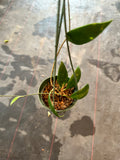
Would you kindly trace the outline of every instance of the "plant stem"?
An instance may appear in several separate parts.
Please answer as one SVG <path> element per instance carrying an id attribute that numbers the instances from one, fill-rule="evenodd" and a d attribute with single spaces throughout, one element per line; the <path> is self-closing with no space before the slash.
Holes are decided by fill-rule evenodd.
<path id="1" fill-rule="evenodd" d="M 23 96 L 24 97 L 38 95 L 48 95 L 50 93 L 32 93 L 34 94 L 24 95 L 0 95 L 0 97 L 12 97 Z M 58 94 L 60 93 L 55 93 L 55 95 L 57 95 L 69 97 L 69 96 Z"/>
<path id="2" fill-rule="evenodd" d="M 62 12 L 60 16 L 61 16 L 60 19 L 59 25 L 58 28 L 59 28 L 58 33 L 58 40 L 60 36 L 60 35 L 62 22 L 64 13 L 64 6 L 62 6 Z"/>
<path id="3" fill-rule="evenodd" d="M 66 41 L 66 38 L 62 43 L 57 53 L 57 57 L 58 56 L 63 46 Z M 50 81 L 52 87 L 53 86 L 52 82 L 52 78 L 54 67 L 55 63 L 54 61 L 52 69 Z"/>
<path id="4" fill-rule="evenodd" d="M 60 27 L 59 23 L 60 19 L 60 6 L 61 2 L 62 1 L 58 0 L 58 5 L 57 18 L 56 31 L 56 35 L 55 48 L 55 58 L 56 56 L 57 52 L 56 54 L 58 47 L 59 39 L 60 31 Z"/>
<path id="5" fill-rule="evenodd" d="M 48 93 L 32 93 L 34 94 L 24 95 L 0 95 L 0 97 L 11 97 L 24 96 L 24 97 L 29 96 L 37 95 L 44 94 L 50 94 Z"/>
<path id="6" fill-rule="evenodd" d="M 70 5 L 69 0 L 68 1 L 68 11 L 69 25 L 69 32 L 71 30 L 71 26 L 70 13 Z M 59 27 L 61 30 L 61 26 L 64 13 L 64 6 L 63 4 L 62 11 L 60 22 L 60 27 Z M 58 56 L 66 40 L 66 38 L 62 43 L 57 53 L 57 57 Z M 50 82 L 52 86 L 53 85 L 52 82 L 52 77 L 55 63 L 54 62 L 52 69 Z M 59 35 L 60 35 L 60 34 L 59 33 Z"/>
<path id="7" fill-rule="evenodd" d="M 70 13 L 70 5 L 69 0 L 68 1 L 68 12 L 69 24 L 69 32 L 71 30 L 71 26 Z"/>
<path id="8" fill-rule="evenodd" d="M 70 5 L 69 0 L 68 1 L 68 11 L 69 25 L 69 32 L 71 28 L 70 12 Z M 61 30 L 62 18 L 63 20 L 64 12 L 64 6 L 63 4 L 62 11 L 62 12 L 60 20 L 60 25 L 59 29 Z M 57 57 L 58 56 L 63 46 L 66 41 L 66 38 L 62 43 L 57 53 Z M 53 64 L 51 75 L 50 82 L 53 87 L 52 80 L 53 72 L 55 64 L 55 61 Z M 59 35 L 60 35 L 60 34 L 59 33 Z M 58 35 L 58 37 L 59 37 L 59 36 Z"/>
<path id="9" fill-rule="evenodd" d="M 67 39 L 66 37 L 66 42 L 67 46 L 68 54 L 71 66 L 75 80 L 76 84 L 75 82 L 75 87 L 78 91 L 77 81 L 76 74 L 75 76 L 74 68 L 72 62 L 70 51 L 69 44 Z M 65 32 L 65 36 L 67 34 L 67 30 L 66 19 L 65 4 L 65 0 L 64 1 L 64 22 Z"/>
<path id="10" fill-rule="evenodd" d="M 58 12 L 59 12 L 59 14 L 57 14 L 56 42 L 58 41 L 59 42 L 59 38 L 60 38 L 61 26 L 62 24 L 63 15 L 64 15 L 64 6 L 62 6 L 62 13 L 61 13 L 61 17 L 59 18 L 60 15 L 59 14 L 60 14 L 60 8 L 58 8 Z M 52 67 L 51 78 L 50 78 L 50 82 L 52 86 L 54 85 L 52 84 L 52 77 L 55 76 L 53 75 L 54 67 L 56 64 L 55 64 L 57 60 L 57 57 L 63 45 L 65 43 L 65 39 L 59 49 L 58 52 L 55 50 L 55 52 L 57 52 L 56 60 L 54 60 L 53 67 Z M 58 49 L 58 43 L 56 44 L 56 47 L 54 47 Z M 58 25 L 58 22 L 60 18 L 60 21 Z M 58 2 L 58 5 L 60 5 L 60 3 Z M 57 34 L 57 31 L 58 31 L 58 34 Z M 59 6 L 60 7 L 60 6 Z M 59 15 L 59 16 L 58 15 Z M 58 29 L 58 30 L 57 30 Z"/>
<path id="11" fill-rule="evenodd" d="M 58 45 L 59 41 L 59 37 L 60 31 L 59 24 L 60 10 L 60 0 L 58 0 L 58 5 L 57 18 L 56 31 L 56 36 L 55 47 L 55 51 L 54 64 L 55 68 L 54 66 L 53 77 L 53 102 L 54 104 L 54 99 L 55 87 L 55 83 L 56 69 L 57 55 Z"/>

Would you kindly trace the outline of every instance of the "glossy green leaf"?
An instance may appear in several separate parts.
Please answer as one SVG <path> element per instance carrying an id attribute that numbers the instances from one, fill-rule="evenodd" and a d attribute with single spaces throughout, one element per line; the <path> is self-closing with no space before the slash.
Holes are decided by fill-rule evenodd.
<path id="1" fill-rule="evenodd" d="M 57 117 L 63 117 L 64 115 L 61 116 L 56 112 L 54 107 L 51 101 L 50 94 L 51 96 L 52 89 L 49 93 L 48 98 L 48 103 L 51 110 Z"/>
<path id="2" fill-rule="evenodd" d="M 89 89 L 89 85 L 87 84 L 86 86 L 79 90 L 73 93 L 70 97 L 74 99 L 81 99 L 85 97 L 88 93 Z"/>
<path id="3" fill-rule="evenodd" d="M 74 73 L 69 80 L 67 85 L 66 89 L 71 88 L 77 86 L 75 85 L 76 83 L 74 75 Z M 81 76 L 81 72 L 79 67 L 77 67 L 75 71 L 76 79 L 77 77 L 77 82 L 79 82 Z"/>
<path id="4" fill-rule="evenodd" d="M 67 83 L 68 79 L 68 73 L 65 66 L 63 62 L 61 62 L 58 72 L 57 81 L 61 88 L 63 84 Z"/>
<path id="5" fill-rule="evenodd" d="M 96 38 L 99 34 L 103 32 L 103 31 L 112 21 L 113 20 L 101 23 L 96 23 L 90 24 L 77 28 L 74 29 L 68 32 L 66 36 L 68 40 L 69 41 L 75 44 L 80 45 L 87 43 L 90 41 L 91 41 Z"/>
<path id="6" fill-rule="evenodd" d="M 13 98 L 10 104 L 10 106 L 18 100 L 20 98 L 25 96 L 17 96 Z"/>

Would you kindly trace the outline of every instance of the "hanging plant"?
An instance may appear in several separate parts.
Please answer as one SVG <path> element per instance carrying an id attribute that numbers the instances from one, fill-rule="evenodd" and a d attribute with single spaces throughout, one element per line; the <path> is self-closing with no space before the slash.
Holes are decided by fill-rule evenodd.
<path id="1" fill-rule="evenodd" d="M 78 90 L 74 87 L 76 86 L 75 81 L 74 75 L 72 75 L 69 79 L 67 70 L 63 62 L 62 61 L 59 67 L 58 74 L 55 78 L 55 90 L 54 95 L 53 94 L 53 87 L 50 82 L 50 78 L 49 78 L 42 83 L 39 90 L 39 93 L 44 93 L 39 95 L 40 100 L 43 106 L 47 108 L 47 109 L 51 109 L 51 110 L 56 116 L 60 116 L 58 114 L 59 112 L 63 112 L 68 110 L 73 107 L 73 104 L 79 99 L 81 99 L 87 95 L 89 89 L 89 85 L 88 84 L 83 87 L 82 89 Z M 80 68 L 78 66 L 77 69 L 75 71 L 75 75 L 77 79 L 77 83 L 79 82 L 81 74 Z M 53 103 L 53 96 L 54 96 L 54 106 Z M 46 94 L 47 93 L 49 94 Z"/>
<path id="2" fill-rule="evenodd" d="M 39 95 L 40 101 L 43 106 L 47 109 L 52 111 L 57 117 L 62 117 L 63 115 L 61 116 L 60 112 L 64 113 L 66 111 L 70 109 L 75 105 L 76 101 L 81 99 L 85 97 L 88 93 L 89 89 L 89 85 L 87 83 L 83 88 L 79 89 L 78 88 L 78 83 L 80 80 L 81 75 L 81 71 L 79 67 L 77 67 L 75 71 L 74 69 L 70 51 L 69 46 L 69 42 L 70 42 L 77 45 L 81 45 L 89 42 L 95 39 L 98 35 L 102 33 L 107 26 L 113 21 L 111 20 L 106 22 L 89 24 L 81 27 L 76 28 L 71 30 L 70 21 L 70 9 L 69 0 L 68 1 L 68 5 L 69 25 L 69 30 L 67 31 L 66 9 L 66 0 L 60 1 L 62 0 L 58 0 L 57 15 L 56 31 L 55 50 L 55 54 L 51 77 L 50 77 L 42 82 L 39 89 L 39 93 L 37 93 L 29 95 L 25 95 L 11 96 L 15 98 L 13 98 L 10 104 L 11 105 L 14 103 L 20 98 L 27 96 L 35 95 Z M 60 51 L 66 41 L 68 55 L 70 62 L 71 68 L 73 73 L 71 77 L 68 77 L 68 73 L 64 63 L 62 61 L 61 63 L 58 70 L 58 74 L 56 74 L 57 55 L 58 56 L 60 52 Z M 60 36 L 62 23 L 64 24 L 65 35 L 66 39 L 63 42 L 60 48 L 58 49 L 59 40 Z M 0 97 L 6 97 L 4 96 L 0 95 L 2 96 Z M 62 2 L 62 6 L 61 8 L 61 4 Z"/>

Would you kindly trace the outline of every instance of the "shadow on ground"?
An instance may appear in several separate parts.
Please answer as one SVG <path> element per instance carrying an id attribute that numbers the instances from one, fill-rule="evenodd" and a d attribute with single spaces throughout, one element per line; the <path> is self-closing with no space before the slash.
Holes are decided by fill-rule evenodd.
<path id="1" fill-rule="evenodd" d="M 81 120 L 77 120 L 73 122 L 73 123 L 70 127 L 71 137 L 78 135 L 87 136 L 95 134 L 95 128 L 93 126 L 93 122 L 90 117 L 86 116 L 83 116 Z"/>
<path id="2" fill-rule="evenodd" d="M 43 37 L 47 37 L 49 39 L 54 37 L 55 33 L 55 28 L 56 20 L 56 16 L 52 16 L 45 18 L 39 22 L 34 25 L 35 29 L 35 31 L 33 33 L 34 36 L 39 35 L 37 36 Z"/>
<path id="3" fill-rule="evenodd" d="M 119 82 L 120 80 L 120 64 L 110 63 L 102 61 L 99 61 L 99 67 L 103 72 L 106 76 L 107 77 L 112 81 L 115 82 Z M 94 59 L 89 59 L 89 61 L 88 59 L 89 63 L 97 67 L 98 65 L 98 61 Z"/>
<path id="4" fill-rule="evenodd" d="M 49 61 L 50 63 L 52 63 L 50 59 L 48 60 L 48 61 L 46 60 L 40 57 L 34 56 L 35 57 L 31 57 L 27 55 L 18 55 L 13 52 L 8 46 L 4 45 L 1 46 L 1 47 L 5 54 L 8 54 L 6 55 L 11 56 L 15 59 L 11 62 L 12 69 L 13 68 L 9 73 L 9 74 L 4 73 L 4 69 L 8 64 L 7 65 L 9 58 L 9 57 L 8 58 L 6 62 L 2 62 L 0 59 L 0 66 L 1 64 L 0 71 L 0 79 L 4 81 L 5 80 L 8 78 L 12 79 L 14 80 L 17 76 L 22 81 L 26 80 L 28 86 L 29 85 L 33 87 L 36 86 L 37 82 L 37 80 L 35 76 L 33 78 L 34 69 L 33 62 L 35 66 L 36 65 L 39 65 L 41 67 L 48 65 L 48 62 Z M 32 79 L 32 84 L 31 82 Z"/>

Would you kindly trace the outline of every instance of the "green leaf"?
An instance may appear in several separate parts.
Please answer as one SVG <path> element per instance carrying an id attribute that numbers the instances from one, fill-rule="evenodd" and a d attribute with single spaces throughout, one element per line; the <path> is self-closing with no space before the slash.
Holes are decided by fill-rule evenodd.
<path id="1" fill-rule="evenodd" d="M 13 98 L 10 104 L 10 106 L 18 100 L 20 98 L 25 96 L 17 96 Z"/>
<path id="2" fill-rule="evenodd" d="M 89 85 L 88 84 L 80 90 L 77 91 L 73 93 L 70 97 L 74 99 L 81 99 L 87 95 L 89 90 Z"/>
<path id="3" fill-rule="evenodd" d="M 102 32 L 112 21 L 113 20 L 101 23 L 96 23 L 90 24 L 77 28 L 74 29 L 66 33 L 68 34 L 66 36 L 68 40 L 69 41 L 75 44 L 80 45 L 87 43 L 90 41 L 91 41 L 97 37 L 101 32 L 102 34 Z"/>
<path id="4" fill-rule="evenodd" d="M 52 104 L 50 96 L 52 91 L 52 89 L 49 93 L 48 98 L 48 103 L 52 112 L 58 117 L 63 117 L 65 115 L 60 116 L 55 110 L 54 106 Z"/>
<path id="5" fill-rule="evenodd" d="M 67 85 L 66 89 L 71 88 L 76 86 L 75 83 L 76 85 L 74 74 L 73 74 L 69 80 Z M 81 72 L 79 67 L 77 67 L 75 71 L 76 79 L 77 77 L 77 82 L 79 82 L 81 76 Z"/>
<path id="6" fill-rule="evenodd" d="M 68 73 L 65 66 L 63 62 L 61 62 L 58 72 L 57 81 L 61 88 L 63 84 L 67 83 L 68 79 Z"/>

